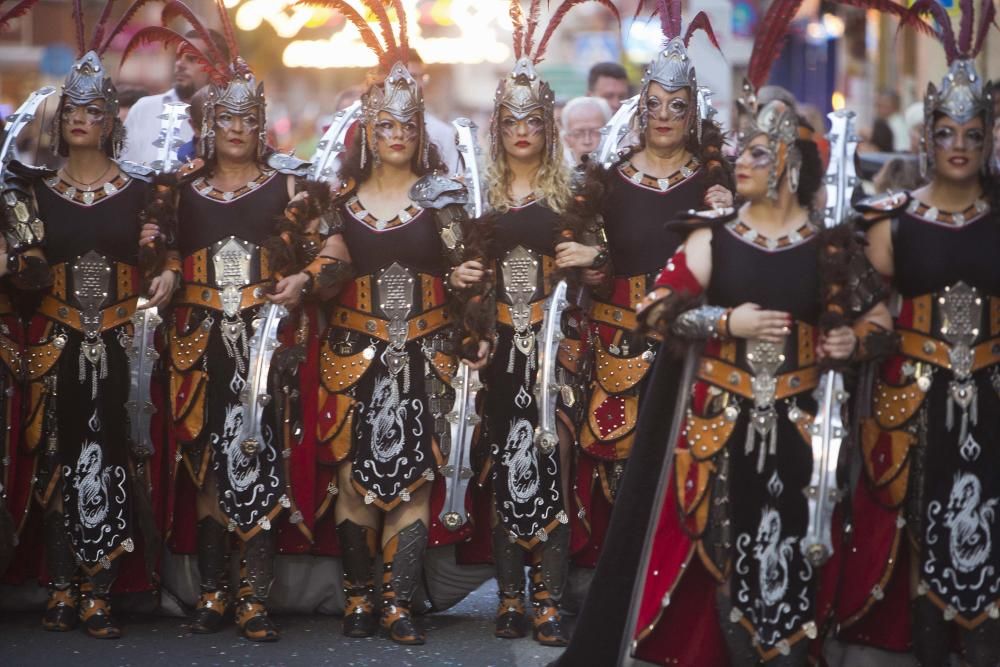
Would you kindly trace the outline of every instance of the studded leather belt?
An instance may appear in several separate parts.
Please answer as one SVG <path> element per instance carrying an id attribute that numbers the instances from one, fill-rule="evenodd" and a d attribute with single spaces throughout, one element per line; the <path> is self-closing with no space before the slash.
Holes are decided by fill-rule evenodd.
<path id="1" fill-rule="evenodd" d="M 177 304 L 194 307 L 207 308 L 222 312 L 223 308 L 222 294 L 221 290 L 205 285 L 187 284 L 182 286 L 176 297 Z M 256 283 L 240 288 L 240 311 L 267 303 L 265 295 L 268 283 Z"/>
<path id="2" fill-rule="evenodd" d="M 497 322 L 513 328 L 512 311 L 512 307 L 508 304 L 501 302 L 497 302 Z M 544 307 L 545 301 L 540 300 L 530 304 L 530 325 L 538 324 L 544 320 Z"/>
<path id="3" fill-rule="evenodd" d="M 712 358 L 705 358 L 700 362 L 698 377 L 722 389 L 752 400 L 754 396 L 752 389 L 752 374 L 728 363 Z M 776 383 L 775 400 L 780 400 L 815 388 L 818 384 L 819 372 L 817 366 L 809 366 L 799 370 L 775 376 Z"/>
<path id="4" fill-rule="evenodd" d="M 377 338 L 385 342 L 389 342 L 389 331 L 390 321 L 365 313 L 341 307 L 335 310 L 331 319 L 331 325 Z M 448 312 L 444 306 L 439 306 L 412 318 L 406 320 L 407 342 L 426 336 L 442 328 L 450 323 Z"/>
<path id="5" fill-rule="evenodd" d="M 600 302 L 595 302 L 591 310 L 591 319 L 596 322 L 609 325 L 620 329 L 629 330 L 635 330 L 637 326 L 637 318 L 634 310 L 626 307 Z"/>
<path id="6" fill-rule="evenodd" d="M 948 343 L 914 331 L 904 330 L 900 332 L 901 340 L 900 352 L 905 356 L 932 364 L 945 369 L 952 370 L 952 347 Z M 993 365 L 1000 363 L 1000 338 L 995 338 L 971 347 L 972 358 L 971 373 Z"/>
<path id="7" fill-rule="evenodd" d="M 45 317 L 65 325 L 84 334 L 83 315 L 80 310 L 61 301 L 50 295 L 45 295 L 39 307 L 38 312 Z M 138 297 L 134 296 L 99 311 L 100 317 L 100 333 L 113 329 L 129 321 L 136 309 Z"/>

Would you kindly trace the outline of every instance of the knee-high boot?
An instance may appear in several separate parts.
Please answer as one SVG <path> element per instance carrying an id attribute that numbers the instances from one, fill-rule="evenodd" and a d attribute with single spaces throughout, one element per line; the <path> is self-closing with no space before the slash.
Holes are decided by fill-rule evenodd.
<path id="1" fill-rule="evenodd" d="M 279 640 L 278 630 L 267 614 L 266 603 L 274 577 L 275 535 L 270 531 L 261 530 L 244 543 L 238 604 L 236 610 L 236 619 L 242 635 L 251 641 L 270 642 Z"/>
<path id="2" fill-rule="evenodd" d="M 495 621 L 495 636 L 502 638 L 519 638 L 525 635 L 524 625 L 525 615 L 524 583 L 525 579 L 524 566 L 524 550 L 509 539 L 509 533 L 499 521 L 493 528 L 492 542 L 498 588 L 499 604 Z"/>
<path id="3" fill-rule="evenodd" d="M 390 637 L 394 642 L 410 645 L 418 645 L 425 643 L 425 636 L 416 626 L 412 618 L 410 606 L 419 581 L 424 553 L 426 549 L 428 538 L 428 530 L 422 521 L 416 521 L 390 538 L 383 548 L 383 570 L 381 622 L 382 627 L 389 631 Z"/>
<path id="4" fill-rule="evenodd" d="M 913 630 L 913 644 L 914 654 L 920 667 L 939 667 L 948 664 L 950 650 L 949 646 L 950 640 L 949 624 L 943 619 L 943 612 L 928 599 L 926 595 L 921 595 L 911 601 L 911 618 Z"/>
<path id="5" fill-rule="evenodd" d="M 110 589 L 117 577 L 119 560 L 116 559 L 110 563 L 110 567 L 98 570 L 95 574 L 88 576 L 82 589 L 80 614 L 80 618 L 87 633 L 92 637 L 102 639 L 116 639 L 121 637 L 121 631 L 114 619 L 111 612 L 110 597 Z"/>
<path id="6" fill-rule="evenodd" d="M 716 591 L 716 606 L 720 625 L 731 663 L 735 666 L 750 667 L 757 665 L 759 661 L 759 656 L 752 644 L 750 635 L 738 622 L 734 622 L 731 618 L 733 607 L 731 597 L 721 591 Z"/>
<path id="7" fill-rule="evenodd" d="M 378 628 L 375 612 L 373 558 L 376 544 L 376 535 L 373 529 L 346 520 L 337 525 L 337 533 L 342 551 L 342 561 L 344 577 L 345 604 L 343 626 L 343 635 L 350 637 L 360 638 L 373 636 Z"/>
<path id="8" fill-rule="evenodd" d="M 197 634 L 208 634 L 217 632 L 221 629 L 229 603 L 229 573 L 228 569 L 230 546 L 227 528 L 211 517 L 204 517 L 197 524 L 197 557 L 200 579 L 200 595 L 190 630 Z"/>
<path id="9" fill-rule="evenodd" d="M 569 531 L 568 526 L 561 524 L 548 535 L 548 539 L 532 553 L 531 580 L 532 586 L 531 597 L 534 614 L 533 625 L 533 634 L 536 641 L 547 646 L 564 646 L 568 644 L 568 640 L 563 631 L 559 605 L 566 582 L 568 567 L 568 551 Z"/>
<path id="10" fill-rule="evenodd" d="M 962 631 L 962 639 L 964 659 L 971 667 L 995 667 L 1000 664 L 1000 621 L 992 619 L 982 623 L 973 630 Z"/>
<path id="11" fill-rule="evenodd" d="M 60 512 L 47 512 L 43 519 L 43 534 L 46 564 L 49 576 L 47 605 L 42 621 L 43 628 L 50 631 L 67 631 L 73 629 L 78 621 L 79 592 L 73 582 L 77 567 L 75 557 L 71 549 L 69 533 L 64 522 L 64 515 Z"/>

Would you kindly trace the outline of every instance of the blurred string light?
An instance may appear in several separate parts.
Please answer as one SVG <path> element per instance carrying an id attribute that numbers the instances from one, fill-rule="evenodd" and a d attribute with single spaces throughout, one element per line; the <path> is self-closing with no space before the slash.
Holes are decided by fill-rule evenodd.
<path id="1" fill-rule="evenodd" d="M 486 62 L 499 63 L 507 61 L 511 54 L 509 33 L 512 29 L 506 3 L 467 0 L 402 0 L 407 16 L 411 47 L 415 48 L 426 63 L 475 64 Z M 377 64 L 375 56 L 364 45 L 354 25 L 341 19 L 333 27 L 341 28 L 325 39 L 295 39 L 303 29 L 323 29 L 338 13 L 325 8 L 295 6 L 295 0 L 223 0 L 228 8 L 235 8 L 235 24 L 242 31 L 258 30 L 265 23 L 269 24 L 281 38 L 291 40 L 284 49 L 282 60 L 285 67 L 338 68 L 371 68 Z M 422 26 L 429 23 L 434 27 L 458 26 L 455 36 L 425 36 Z M 352 3 L 364 15 L 368 15 L 361 3 Z"/>
<path id="2" fill-rule="evenodd" d="M 837 15 L 825 12 L 819 20 L 811 20 L 806 26 L 806 35 L 808 40 L 815 44 L 838 39 L 842 37 L 844 33 L 845 27 L 844 21 Z"/>

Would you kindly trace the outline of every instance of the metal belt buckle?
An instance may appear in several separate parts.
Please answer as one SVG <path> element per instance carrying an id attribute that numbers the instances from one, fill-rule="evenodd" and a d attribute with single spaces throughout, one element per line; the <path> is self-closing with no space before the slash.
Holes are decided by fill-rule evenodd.
<path id="1" fill-rule="evenodd" d="M 940 332 L 942 337 L 952 345 L 949 355 L 953 373 L 958 381 L 967 380 L 971 375 L 974 358 L 972 347 L 980 332 L 979 327 L 982 318 L 983 300 L 976 289 L 961 281 L 939 292 L 937 299 L 940 306 L 941 320 Z"/>
<path id="2" fill-rule="evenodd" d="M 100 333 L 102 322 L 102 308 L 109 296 L 111 267 L 106 259 L 95 251 L 91 250 L 79 258 L 72 266 L 72 271 L 74 290 L 74 295 L 81 313 L 81 321 L 83 332 L 87 338 L 93 339 Z"/>
<path id="3" fill-rule="evenodd" d="M 534 337 L 528 333 L 531 325 L 531 314 L 530 303 L 537 290 L 537 269 L 539 261 L 535 253 L 521 246 L 517 246 L 506 254 L 501 263 L 503 279 L 504 294 L 511 305 L 511 320 L 515 332 L 514 343 L 525 356 L 531 353 L 534 343 Z"/>
<path id="4" fill-rule="evenodd" d="M 751 420 L 754 429 L 762 438 L 771 434 L 776 422 L 777 414 L 774 408 L 777 386 L 777 372 L 786 359 L 782 346 L 756 339 L 752 339 L 747 343 L 746 360 L 752 372 L 751 385 L 754 401 L 754 408 Z"/>
<path id="5" fill-rule="evenodd" d="M 223 313 L 229 317 L 234 317 L 240 310 L 242 293 L 241 288 L 251 283 L 250 264 L 256 248 L 255 244 L 232 237 L 216 243 L 214 247 L 215 251 L 212 256 L 216 286 L 220 289 Z"/>
<path id="6" fill-rule="evenodd" d="M 413 307 L 415 279 L 411 272 L 397 263 L 393 263 L 379 275 L 376 281 L 380 308 L 389 322 L 388 327 L 389 349 L 387 355 L 387 364 L 391 373 L 395 376 L 405 367 L 407 356 L 403 351 L 408 337 L 407 319 Z"/>

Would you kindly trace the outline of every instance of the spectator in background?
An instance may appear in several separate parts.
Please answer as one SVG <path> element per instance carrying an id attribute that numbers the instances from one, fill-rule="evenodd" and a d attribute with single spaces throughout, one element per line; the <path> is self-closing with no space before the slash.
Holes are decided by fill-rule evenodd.
<path id="1" fill-rule="evenodd" d="M 595 65 L 591 68 L 588 77 L 587 97 L 599 97 L 605 100 L 613 113 L 617 111 L 625 99 L 629 97 L 630 88 L 626 71 L 622 65 L 612 62 L 603 62 Z"/>
<path id="2" fill-rule="evenodd" d="M 887 161 L 873 178 L 873 183 L 876 195 L 891 192 L 911 191 L 920 187 L 923 183 L 919 171 L 919 166 L 916 160 L 896 157 Z"/>
<path id="3" fill-rule="evenodd" d="M 124 122 L 126 134 L 126 144 L 121 157 L 125 160 L 143 164 L 147 164 L 156 159 L 156 149 L 153 144 L 159 135 L 161 114 L 165 103 L 175 101 L 190 103 L 193 95 L 210 81 L 208 73 L 191 54 L 182 54 L 178 51 L 174 71 L 174 87 L 161 94 L 143 97 L 135 102 Z M 229 61 L 228 47 L 224 38 L 217 31 L 209 30 L 214 45 Z M 184 36 L 204 52 L 208 50 L 206 46 L 198 37 L 199 33 L 191 31 Z M 189 127 L 183 127 L 180 136 L 185 142 L 192 139 L 193 134 Z"/>
<path id="4" fill-rule="evenodd" d="M 585 154 L 595 151 L 600 143 L 600 129 L 610 120 L 612 113 L 610 107 L 604 99 L 597 97 L 578 97 L 569 101 L 562 110 L 561 117 L 562 137 L 569 154 L 567 155 L 568 163 L 571 167 L 576 166 Z"/>
<path id="5" fill-rule="evenodd" d="M 883 90 L 878 95 L 876 101 L 876 119 L 872 128 L 871 142 L 882 152 L 905 152 L 910 144 L 905 120 L 900 110 L 900 97 L 895 91 Z"/>
<path id="6" fill-rule="evenodd" d="M 132 106 L 140 99 L 149 95 L 148 90 L 137 88 L 128 88 L 119 91 L 118 95 L 119 109 L 118 114 L 120 120 L 124 123 L 127 116 Z"/>

